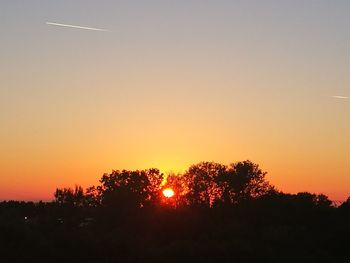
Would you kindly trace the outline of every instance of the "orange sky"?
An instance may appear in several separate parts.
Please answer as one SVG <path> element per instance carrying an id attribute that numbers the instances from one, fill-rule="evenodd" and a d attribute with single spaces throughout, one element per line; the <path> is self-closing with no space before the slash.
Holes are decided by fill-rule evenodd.
<path id="1" fill-rule="evenodd" d="M 113 169 L 139 169 L 156 167 L 164 171 L 182 171 L 192 164 L 202 161 L 214 161 L 226 164 L 247 159 L 257 163 L 268 173 L 267 179 L 279 189 L 288 192 L 308 191 L 327 194 L 334 200 L 343 200 L 350 195 L 350 99 L 350 70 L 349 48 L 350 4 L 346 2 L 312 1 L 282 3 L 278 1 L 253 1 L 249 4 L 244 1 L 186 1 L 171 4 L 153 0 L 137 4 L 116 2 L 78 1 L 60 1 L 56 3 L 36 0 L 30 3 L 8 2 L 0 4 L 1 25 L 0 102 L 0 199 L 50 200 L 56 187 L 80 185 L 89 186 L 97 183 L 102 174 Z M 109 30 L 103 31 L 55 26 L 46 22 L 56 22 Z"/>

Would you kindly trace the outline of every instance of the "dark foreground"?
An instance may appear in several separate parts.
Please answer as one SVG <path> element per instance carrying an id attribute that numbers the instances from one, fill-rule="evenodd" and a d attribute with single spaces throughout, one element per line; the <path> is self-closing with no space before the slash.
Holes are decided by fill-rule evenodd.
<path id="1" fill-rule="evenodd" d="M 0 204 L 0 240 L 1 262 L 121 262 L 328 262 L 350 262 L 350 200 L 338 207 L 309 200 L 305 194 L 293 195 L 279 195 L 266 196 L 229 207 L 222 206 L 212 207 L 189 206 L 178 208 L 163 206 L 124 210 L 108 207 L 76 207 L 51 203 L 4 202 Z"/>

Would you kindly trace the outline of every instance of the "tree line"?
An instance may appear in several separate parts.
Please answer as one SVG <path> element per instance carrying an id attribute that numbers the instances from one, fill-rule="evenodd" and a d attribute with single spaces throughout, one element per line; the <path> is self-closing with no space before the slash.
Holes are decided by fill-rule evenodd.
<path id="1" fill-rule="evenodd" d="M 100 206 L 111 207 L 118 209 L 138 209 L 163 205 L 174 208 L 179 207 L 196 207 L 209 208 L 233 206 L 249 201 L 256 200 L 266 197 L 290 196 L 300 201 L 307 200 L 314 206 L 326 207 L 330 207 L 334 206 L 333 202 L 324 194 L 299 193 L 296 195 L 289 195 L 277 190 L 272 184 L 266 180 L 266 173 L 258 165 L 248 160 L 227 165 L 213 162 L 203 162 L 190 166 L 188 170 L 182 174 L 175 174 L 171 173 L 167 175 L 161 173 L 159 169 L 154 168 L 143 170 L 115 170 L 108 174 L 104 174 L 100 180 L 100 185 L 89 187 L 85 190 L 80 186 L 73 188 L 57 188 L 54 194 L 54 202 L 61 206 L 76 207 L 96 207 Z M 162 195 L 162 189 L 170 188 L 174 190 L 175 194 L 173 198 L 167 198 Z"/>
<path id="2" fill-rule="evenodd" d="M 259 165 L 247 160 L 248 161 L 238 162 L 227 166 L 219 163 L 211 162 L 203 162 L 193 165 L 183 174 L 171 174 L 165 175 L 155 168 L 144 170 L 129 171 L 127 170 L 116 170 L 109 174 L 104 174 L 100 180 L 100 185 L 87 188 L 85 192 L 79 185 L 75 189 L 67 188 L 57 189 L 54 194 L 55 202 L 61 205 L 76 206 L 124 206 L 130 208 L 140 208 L 160 204 L 165 201 L 161 190 L 167 188 L 173 189 L 175 193 L 173 201 L 168 200 L 168 205 L 181 206 L 194 206 L 211 207 L 223 205 L 233 205 L 246 200 L 255 199 L 267 194 L 277 193 L 274 187 L 265 179 L 266 173 L 259 168 Z"/>
<path id="3" fill-rule="evenodd" d="M 284 262 L 349 262 L 348 241 L 350 234 L 350 197 L 337 207 L 326 195 L 303 192 L 295 194 L 283 193 L 266 180 L 266 172 L 253 162 L 247 160 L 228 165 L 212 162 L 202 162 L 191 166 L 182 174 L 164 174 L 155 168 L 143 170 L 115 170 L 102 176 L 97 186 L 68 188 L 56 188 L 53 202 L 28 202 L 6 201 L 0 203 L 0 250 L 4 262 L 111 262 Z M 173 197 L 167 198 L 161 192 L 170 187 L 175 193 Z"/>

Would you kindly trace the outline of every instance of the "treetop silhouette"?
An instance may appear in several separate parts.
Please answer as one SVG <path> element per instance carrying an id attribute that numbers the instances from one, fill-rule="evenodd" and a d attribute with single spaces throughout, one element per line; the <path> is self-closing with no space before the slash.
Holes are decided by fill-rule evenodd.
<path id="1" fill-rule="evenodd" d="M 166 188 L 174 189 L 175 193 L 173 200 L 166 200 L 166 203 L 170 204 L 176 207 L 183 206 L 196 206 L 211 207 L 222 204 L 229 205 L 237 204 L 242 201 L 257 198 L 270 192 L 275 190 L 265 178 L 266 172 L 262 171 L 257 164 L 248 160 L 246 161 L 233 163 L 229 165 L 225 165 L 213 162 L 203 162 L 190 166 L 185 173 L 176 175 L 171 173 L 165 178 L 164 174 L 157 169 L 153 168 L 145 170 L 127 171 L 129 170 L 116 170 L 109 174 L 104 174 L 100 180 L 101 185 L 89 187 L 85 195 L 85 201 L 82 200 L 84 195 L 81 188 L 71 189 L 57 189 L 55 195 L 56 202 L 60 204 L 66 204 L 79 205 L 82 203 L 113 207 L 120 209 L 134 209 L 160 205 L 163 198 L 161 191 Z"/>

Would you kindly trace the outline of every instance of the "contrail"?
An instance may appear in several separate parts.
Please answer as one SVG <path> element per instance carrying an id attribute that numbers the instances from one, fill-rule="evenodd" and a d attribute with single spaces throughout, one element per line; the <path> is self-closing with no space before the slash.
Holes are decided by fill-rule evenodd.
<path id="1" fill-rule="evenodd" d="M 336 96 L 332 96 L 333 98 L 340 99 L 347 99 L 350 97 L 344 96 L 334 95 Z"/>
<path id="2" fill-rule="evenodd" d="M 65 27 L 80 29 L 88 30 L 99 31 L 109 31 L 105 29 L 104 29 L 89 27 L 75 25 L 65 24 L 58 23 L 52 22 L 46 22 L 47 25 L 49 25 Z"/>

